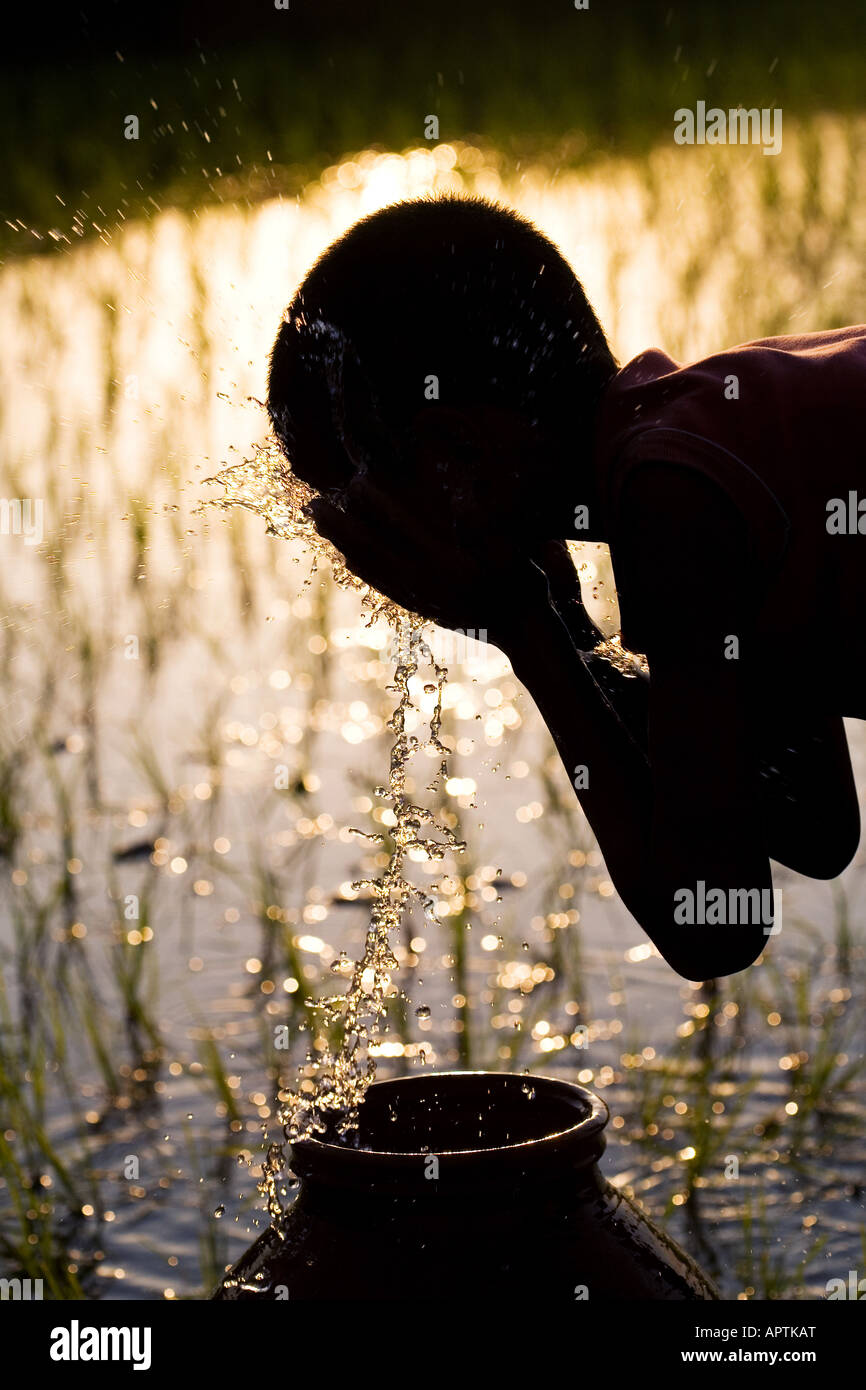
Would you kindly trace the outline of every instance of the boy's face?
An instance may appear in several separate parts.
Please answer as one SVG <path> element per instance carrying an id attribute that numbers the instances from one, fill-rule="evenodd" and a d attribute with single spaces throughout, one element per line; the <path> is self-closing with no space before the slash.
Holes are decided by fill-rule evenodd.
<path id="1" fill-rule="evenodd" d="M 443 549 L 487 550 L 492 542 L 528 552 L 547 539 L 571 534 L 564 522 L 563 472 L 550 445 L 520 412 L 487 405 L 457 408 L 433 403 L 419 411 L 399 437 L 377 428 L 374 439 L 367 428 L 363 444 L 352 436 L 361 431 L 350 427 L 340 439 L 312 435 L 292 463 L 293 471 L 351 518 L 353 502 L 367 477 L 375 490 L 389 499 L 389 532 L 401 516 L 407 533 L 421 521 L 432 538 L 436 538 Z"/>
<path id="2" fill-rule="evenodd" d="M 539 540 L 554 534 L 556 523 L 551 508 L 555 490 L 551 487 L 552 455 L 540 433 L 517 411 L 485 405 L 468 408 L 428 407 L 415 418 L 404 479 L 411 480 L 408 494 L 429 518 L 431 525 L 441 524 L 449 517 L 454 540 L 460 545 L 489 544 L 491 535 L 520 548 L 531 548 Z"/>

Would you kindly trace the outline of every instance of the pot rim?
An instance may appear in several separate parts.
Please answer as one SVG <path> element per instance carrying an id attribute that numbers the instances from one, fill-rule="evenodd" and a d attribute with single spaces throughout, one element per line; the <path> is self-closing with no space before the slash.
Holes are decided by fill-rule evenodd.
<path id="1" fill-rule="evenodd" d="M 380 1094 L 384 1091 L 428 1086 L 432 1089 L 441 1082 L 451 1085 L 475 1079 L 501 1086 L 503 1092 L 516 1083 L 544 1089 L 551 1099 L 558 1099 L 573 1107 L 576 1116 L 575 1123 L 534 1138 L 481 1148 L 452 1148 L 405 1150 L 359 1148 L 314 1137 L 290 1144 L 293 1168 L 302 1176 L 318 1176 L 322 1165 L 358 1170 L 381 1165 L 392 1171 L 405 1168 L 415 1168 L 431 1156 L 448 1160 L 448 1167 L 476 1165 L 486 1167 L 519 1164 L 524 1160 L 547 1162 L 566 1159 L 571 1167 L 594 1163 L 605 1149 L 604 1129 L 609 1119 L 609 1108 L 604 1100 L 581 1084 L 562 1078 L 521 1072 L 502 1072 L 468 1069 L 420 1073 L 373 1082 L 370 1088 Z"/>

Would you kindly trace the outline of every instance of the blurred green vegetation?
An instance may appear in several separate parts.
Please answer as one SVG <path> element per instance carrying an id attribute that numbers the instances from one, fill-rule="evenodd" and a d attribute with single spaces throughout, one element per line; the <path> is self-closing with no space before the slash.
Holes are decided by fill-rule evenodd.
<path id="1" fill-rule="evenodd" d="M 423 140 L 425 116 L 438 115 L 441 139 L 476 137 L 520 159 L 543 148 L 565 164 L 614 150 L 635 154 L 672 131 L 674 109 L 703 99 L 715 105 L 781 106 L 787 116 L 861 109 L 866 89 L 866 6 L 835 1 L 818 6 L 801 0 L 674 5 L 667 0 L 595 0 L 582 12 L 569 0 L 538 0 L 533 5 L 445 2 L 421 9 L 382 0 L 359 6 L 347 0 L 292 0 L 288 11 L 261 0 L 240 17 L 236 6 L 216 0 L 200 9 L 181 0 L 160 28 L 158 6 L 147 18 L 111 7 L 66 43 L 54 22 L 22 52 L 9 48 L 1 61 L 0 120 L 6 135 L 0 198 L 4 250 L 24 252 L 53 247 L 51 228 L 70 237 L 76 219 L 86 235 L 163 206 L 296 192 L 308 178 L 343 154 L 373 145 L 399 149 Z M 124 138 L 124 117 L 139 116 L 139 140 Z"/>

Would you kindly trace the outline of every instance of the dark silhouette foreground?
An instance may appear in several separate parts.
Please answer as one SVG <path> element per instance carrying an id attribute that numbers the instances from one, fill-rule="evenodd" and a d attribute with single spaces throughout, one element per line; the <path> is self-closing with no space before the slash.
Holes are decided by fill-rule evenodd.
<path id="1" fill-rule="evenodd" d="M 835 877 L 859 845 L 859 813 L 842 716 L 866 717 L 865 553 L 855 493 L 863 472 L 862 431 L 866 409 L 866 326 L 754 342 L 683 367 L 653 349 L 619 369 L 580 284 L 558 250 L 525 219 L 482 200 L 443 198 L 394 205 L 356 224 L 312 268 L 284 317 L 272 354 L 268 403 L 273 428 L 295 472 L 319 491 L 312 513 L 356 574 L 404 606 L 453 629 L 486 629 L 532 694 L 555 740 L 622 899 L 674 970 L 695 980 L 741 971 L 757 958 L 772 931 L 770 858 L 816 879 Z M 583 608 L 565 539 L 605 541 L 612 551 L 625 645 L 647 655 L 650 679 L 631 678 L 591 654 L 600 637 Z"/>

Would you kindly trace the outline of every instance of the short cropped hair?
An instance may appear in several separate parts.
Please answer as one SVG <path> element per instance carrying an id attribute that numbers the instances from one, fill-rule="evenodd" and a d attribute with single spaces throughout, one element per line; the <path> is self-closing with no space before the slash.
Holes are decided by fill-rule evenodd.
<path id="1" fill-rule="evenodd" d="M 270 360 L 268 407 L 273 429 L 295 472 L 318 489 L 343 486 L 358 466 L 394 468 L 409 423 L 419 410 L 484 405 L 514 408 L 549 436 L 575 440 L 617 367 L 600 325 L 573 270 L 552 242 L 516 212 L 481 198 L 448 195 L 396 203 L 363 219 L 327 249 L 305 278 L 283 318 Z"/>

